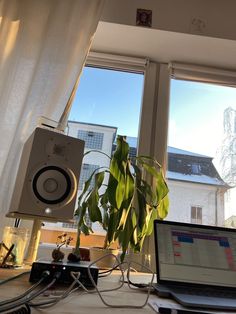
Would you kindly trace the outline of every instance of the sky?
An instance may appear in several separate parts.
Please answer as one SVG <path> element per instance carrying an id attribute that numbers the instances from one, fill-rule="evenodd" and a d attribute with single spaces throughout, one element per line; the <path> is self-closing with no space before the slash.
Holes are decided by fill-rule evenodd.
<path id="1" fill-rule="evenodd" d="M 193 151 L 213 157 L 215 158 L 222 144 L 223 135 L 223 124 L 224 110 L 229 107 L 230 107 L 236 110 L 236 88 L 201 83 L 172 80 L 171 84 L 170 103 L 169 137 L 169 145 Z"/>
<path id="2" fill-rule="evenodd" d="M 114 71 L 102 69 L 85 67 L 83 72 L 73 105 L 69 118 L 70 120 L 100 124 L 118 127 L 118 134 L 137 137 L 138 133 L 138 129 L 143 89 L 143 74 L 135 74 L 118 71 Z"/>

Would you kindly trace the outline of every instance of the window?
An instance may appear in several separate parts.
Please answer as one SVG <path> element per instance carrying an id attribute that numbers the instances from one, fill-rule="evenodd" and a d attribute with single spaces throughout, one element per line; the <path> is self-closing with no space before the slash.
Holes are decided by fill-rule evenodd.
<path id="1" fill-rule="evenodd" d="M 194 163 L 191 165 L 192 171 L 192 173 L 195 174 L 200 174 L 201 172 L 201 165 L 196 163 Z"/>
<path id="2" fill-rule="evenodd" d="M 202 224 L 202 207 L 196 206 L 191 206 L 191 223 L 196 224 Z"/>
<path id="3" fill-rule="evenodd" d="M 77 224 L 75 223 L 62 223 L 62 227 L 65 228 L 73 229 L 77 229 Z"/>
<path id="4" fill-rule="evenodd" d="M 235 185 L 236 167 L 233 166 L 236 160 L 236 151 L 233 144 L 236 138 L 236 133 L 234 129 L 234 125 L 236 116 L 236 88 L 214 84 L 184 80 L 184 76 L 179 79 L 171 78 L 170 99 L 169 131 L 168 140 L 168 170 L 167 175 L 170 192 L 170 210 L 169 219 L 174 220 L 180 220 L 186 222 L 195 222 L 206 224 L 224 226 L 227 219 L 234 215 L 234 202 L 236 189 L 230 189 L 228 201 L 225 193 L 229 190 L 229 185 Z M 202 207 L 195 206 L 190 207 L 192 203 L 200 204 L 207 210 L 202 218 Z M 189 218 L 189 208 L 191 207 L 191 221 Z"/>
<path id="5" fill-rule="evenodd" d="M 85 147 L 91 149 L 97 149 L 101 150 L 103 145 L 103 140 L 104 134 L 102 133 L 90 131 L 78 130 L 78 138 L 85 141 Z"/>
<path id="6" fill-rule="evenodd" d="M 130 68 L 130 72 L 124 68 L 120 69 L 120 62 L 117 70 L 102 67 L 86 66 L 83 70 L 80 80 L 80 82 L 68 120 L 68 135 L 85 140 L 85 152 L 95 150 L 95 152 L 86 155 L 84 158 L 79 181 L 79 193 L 83 187 L 84 183 L 96 168 L 109 166 L 110 160 L 106 155 L 111 156 L 115 143 L 117 135 L 126 135 L 131 147 L 131 152 L 132 156 L 136 154 L 137 148 L 137 142 L 143 90 L 144 76 L 144 62 L 141 71 L 139 66 L 138 72 Z M 70 228 L 76 232 L 74 224 L 66 224 L 58 223 L 56 228 Z M 96 234 L 102 235 L 103 231 L 100 225 L 96 224 L 92 226 Z M 51 223 L 50 225 L 51 233 L 54 233 Z M 106 154 L 100 154 L 97 150 Z M 87 219 L 88 224 L 92 223 Z M 48 222 L 45 227 L 47 228 Z"/>

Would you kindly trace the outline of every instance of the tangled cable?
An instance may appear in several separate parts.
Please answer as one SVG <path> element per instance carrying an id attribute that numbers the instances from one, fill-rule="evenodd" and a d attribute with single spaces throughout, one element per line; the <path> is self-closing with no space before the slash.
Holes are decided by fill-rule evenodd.
<path id="1" fill-rule="evenodd" d="M 60 276 L 60 273 L 55 273 L 51 282 L 46 286 L 36 291 L 35 290 L 49 274 L 48 272 L 44 272 L 44 274 L 40 280 L 22 294 L 16 297 L 9 299 L 0 302 L 0 313 L 13 314 L 31 314 L 31 307 L 47 308 L 56 304 L 80 288 L 84 290 L 87 293 L 97 293 L 105 306 L 113 308 L 136 308 L 134 309 L 143 308 L 147 303 L 152 289 L 152 285 L 154 278 L 154 273 L 147 267 L 139 263 L 133 261 L 128 263 L 126 262 L 121 263 L 116 256 L 112 254 L 108 254 L 107 256 L 101 257 L 95 261 L 91 262 L 88 266 L 88 276 L 95 290 L 88 290 L 80 280 L 80 272 L 71 272 L 70 274 L 73 279 L 73 281 L 69 287 L 58 296 L 48 297 L 47 300 L 36 300 L 35 299 L 40 296 L 53 285 Z M 103 271 L 99 273 L 99 278 L 109 276 L 113 271 L 118 269 L 121 273 L 118 287 L 100 290 L 96 284 L 91 272 L 91 268 L 98 262 L 110 255 L 115 259 L 115 265 L 111 269 Z M 137 305 L 123 304 L 111 304 L 105 300 L 101 293 L 104 293 L 114 291 L 121 289 L 125 283 L 131 289 L 136 290 L 141 288 L 147 292 L 146 298 L 143 304 Z M 150 273 L 151 271 L 152 277 L 150 283 L 146 284 L 132 282 L 130 278 L 132 270 L 134 272 L 133 264 L 141 266 Z"/>
<path id="2" fill-rule="evenodd" d="M 31 310 L 29 305 L 27 304 L 24 305 L 16 308 L 12 311 L 8 311 L 4 313 L 8 314 L 31 314 Z"/>
<path id="3" fill-rule="evenodd" d="M 127 262 L 120 263 L 118 259 L 115 255 L 111 254 L 108 254 L 108 255 L 101 257 L 95 261 L 89 264 L 88 269 L 88 275 L 90 279 L 90 280 L 99 296 L 104 305 L 114 308 L 143 308 L 147 303 L 151 292 L 153 288 L 152 287 L 153 282 L 154 278 L 154 273 L 147 267 L 139 263 L 135 262 L 131 262 L 127 263 Z M 99 290 L 98 286 L 97 286 L 91 273 L 91 267 L 104 258 L 105 258 L 110 255 L 114 257 L 117 263 L 117 265 L 115 266 L 110 270 L 101 273 L 103 278 L 106 273 L 108 274 L 108 275 L 112 273 L 112 271 L 118 268 L 121 271 L 120 284 L 118 287 L 101 290 Z M 114 291 L 119 289 L 122 288 L 125 283 L 127 283 L 130 289 L 135 289 L 139 288 L 146 289 L 147 291 L 147 296 L 144 303 L 140 305 L 132 305 L 128 304 L 122 305 L 118 304 L 116 305 L 108 303 L 103 297 L 101 293 Z M 132 264 L 135 264 L 141 266 L 149 272 L 151 272 L 152 276 L 151 280 L 149 284 L 135 284 L 130 280 L 130 276 L 131 270 L 133 270 Z M 71 272 L 71 275 L 73 279 L 77 282 L 82 289 L 88 293 L 94 293 L 94 291 L 88 290 L 82 283 L 79 279 L 79 278 L 75 276 L 76 274 L 75 272 Z M 127 282 L 125 279 L 125 270 L 122 268 L 126 265 L 127 267 Z"/>

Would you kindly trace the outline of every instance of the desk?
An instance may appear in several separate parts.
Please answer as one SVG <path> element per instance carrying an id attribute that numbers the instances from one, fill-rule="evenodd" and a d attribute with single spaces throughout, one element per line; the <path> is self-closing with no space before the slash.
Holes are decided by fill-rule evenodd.
<path id="1" fill-rule="evenodd" d="M 42 314 L 46 313 L 69 314 L 90 314 L 94 313 L 98 314 L 123 313 L 131 314 L 156 313 L 147 305 L 141 309 L 119 309 L 106 307 L 102 302 L 97 294 L 98 293 L 89 294 L 78 290 L 57 304 L 49 308 L 43 310 L 39 309 L 32 309 L 32 313 L 38 313 Z M 125 304 L 134 305 L 143 304 L 146 298 L 146 292 L 130 289 L 126 284 L 119 290 L 110 292 L 105 294 L 107 302 L 115 304 Z M 6 283 L 0 287 L 0 300 L 2 300 L 13 297 L 20 294 L 30 287 L 31 285 L 28 280 L 30 275 L 25 275 L 21 277 Z M 108 277 L 100 278 L 98 282 L 99 289 L 106 289 L 113 286 L 119 281 L 120 273 L 116 271 Z M 16 275 L 26 270 L 18 270 L 0 269 L 0 280 L 5 279 Z M 137 281 L 144 282 L 146 279 L 146 282 L 150 281 L 150 276 L 146 274 L 137 273 Z M 57 290 L 65 289 L 60 286 L 56 286 Z"/>

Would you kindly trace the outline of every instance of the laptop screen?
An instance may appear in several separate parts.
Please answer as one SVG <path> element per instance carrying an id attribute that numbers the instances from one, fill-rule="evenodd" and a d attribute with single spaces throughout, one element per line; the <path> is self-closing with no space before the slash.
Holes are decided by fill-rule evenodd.
<path id="1" fill-rule="evenodd" d="M 156 220 L 154 223 L 155 235 L 155 240 L 157 267 L 157 273 L 158 281 L 179 282 L 220 286 L 231 287 L 236 287 L 236 230 L 224 228 L 198 225 Z"/>

